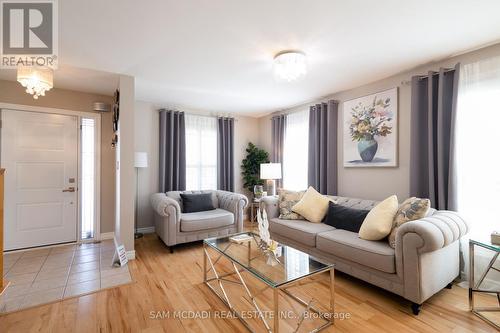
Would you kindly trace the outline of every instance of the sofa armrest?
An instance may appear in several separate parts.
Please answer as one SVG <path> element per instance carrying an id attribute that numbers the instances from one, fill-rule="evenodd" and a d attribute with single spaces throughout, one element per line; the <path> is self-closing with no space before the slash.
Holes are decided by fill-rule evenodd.
<path id="1" fill-rule="evenodd" d="M 437 211 L 432 215 L 418 220 L 405 223 L 397 230 L 396 237 L 396 248 L 409 246 L 416 247 L 418 253 L 425 253 L 435 251 L 447 246 L 464 236 L 469 230 L 468 224 L 454 211 Z M 411 244 L 405 244 L 405 237 L 410 234 L 417 235 L 412 240 Z"/>
<path id="2" fill-rule="evenodd" d="M 219 190 L 216 193 L 219 205 L 219 208 L 226 210 L 233 213 L 238 232 L 243 231 L 243 214 L 244 210 L 248 204 L 248 198 L 244 195 L 232 192 Z"/>
<path id="3" fill-rule="evenodd" d="M 174 217 L 174 221 L 180 222 L 181 213 L 181 209 L 179 203 L 175 200 L 169 197 L 164 193 L 156 193 L 151 196 L 151 204 L 155 212 L 159 215 L 163 217 L 167 217 L 172 216 Z"/>
<path id="4" fill-rule="evenodd" d="M 266 211 L 268 218 L 268 219 L 275 218 L 279 217 L 279 212 L 278 197 L 274 196 L 266 196 L 261 199 L 262 203 L 264 204 L 264 208 Z"/>

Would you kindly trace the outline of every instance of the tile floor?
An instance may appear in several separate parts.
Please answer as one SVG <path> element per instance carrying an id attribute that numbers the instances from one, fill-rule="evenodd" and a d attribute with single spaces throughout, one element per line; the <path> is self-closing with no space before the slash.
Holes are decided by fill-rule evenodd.
<path id="1" fill-rule="evenodd" d="M 114 268 L 111 264 L 114 251 L 114 244 L 112 240 L 106 240 L 99 243 L 72 245 L 67 245 L 48 248 L 29 250 L 22 252 L 6 253 L 4 257 L 4 276 L 11 284 L 0 298 L 0 313 L 9 312 L 70 297 L 97 291 L 103 289 L 132 282 L 132 280 L 127 266 Z"/>

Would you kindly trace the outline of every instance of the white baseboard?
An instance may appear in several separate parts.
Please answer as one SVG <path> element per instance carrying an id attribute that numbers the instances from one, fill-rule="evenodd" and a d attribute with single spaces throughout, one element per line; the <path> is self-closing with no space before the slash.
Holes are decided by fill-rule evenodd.
<path id="1" fill-rule="evenodd" d="M 104 233 L 101 233 L 100 236 L 100 240 L 106 240 L 113 239 L 114 237 L 114 232 L 108 232 Z"/>
<path id="2" fill-rule="evenodd" d="M 135 260 L 135 250 L 131 250 L 133 251 L 126 251 L 126 255 L 128 260 Z"/>
<path id="3" fill-rule="evenodd" d="M 139 228 L 136 230 L 140 233 L 146 234 L 149 233 L 154 233 L 155 231 L 155 227 L 153 226 L 149 226 L 151 227 L 145 227 Z"/>

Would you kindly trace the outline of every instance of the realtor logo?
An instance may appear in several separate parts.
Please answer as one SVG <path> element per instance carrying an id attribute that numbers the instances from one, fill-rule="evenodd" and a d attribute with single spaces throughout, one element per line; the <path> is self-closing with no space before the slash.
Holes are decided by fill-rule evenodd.
<path id="1" fill-rule="evenodd" d="M 1 67 L 6 68 L 14 68 L 19 65 L 30 66 L 45 66 L 55 69 L 57 65 L 57 0 L 51 0 L 30 1 L 10 0 L 0 0 L 0 13 L 2 33 L 1 34 Z"/>

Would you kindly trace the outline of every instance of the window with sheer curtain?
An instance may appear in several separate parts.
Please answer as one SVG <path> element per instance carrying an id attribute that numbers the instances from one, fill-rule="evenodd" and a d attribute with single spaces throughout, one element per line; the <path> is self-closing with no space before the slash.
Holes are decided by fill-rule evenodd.
<path id="1" fill-rule="evenodd" d="M 457 103 L 456 139 L 455 147 L 457 171 L 457 197 L 458 211 L 468 221 L 471 228 L 470 237 L 488 238 L 491 232 L 500 225 L 498 221 L 498 201 L 500 197 L 500 174 L 499 170 L 500 158 L 498 151 L 498 143 L 500 143 L 499 127 L 500 69 L 500 57 L 463 65 L 461 69 Z"/>
<path id="2" fill-rule="evenodd" d="M 307 189 L 308 183 L 308 153 L 309 119 L 309 110 L 305 110 L 287 115 L 285 132 L 285 136 L 283 154 L 283 188 L 290 190 L 303 190 Z"/>
<path id="3" fill-rule="evenodd" d="M 186 144 L 186 190 L 213 190 L 217 188 L 217 121 L 215 117 L 200 116 L 194 115 L 185 115 L 185 122 Z"/>

